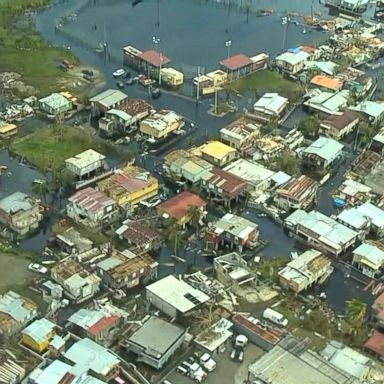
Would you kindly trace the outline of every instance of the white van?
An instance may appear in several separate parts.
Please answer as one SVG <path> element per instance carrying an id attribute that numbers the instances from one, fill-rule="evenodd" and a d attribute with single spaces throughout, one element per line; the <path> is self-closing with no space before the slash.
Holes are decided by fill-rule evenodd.
<path id="1" fill-rule="evenodd" d="M 263 313 L 263 318 L 279 326 L 286 327 L 288 324 L 288 320 L 280 313 L 270 308 L 266 308 Z"/>

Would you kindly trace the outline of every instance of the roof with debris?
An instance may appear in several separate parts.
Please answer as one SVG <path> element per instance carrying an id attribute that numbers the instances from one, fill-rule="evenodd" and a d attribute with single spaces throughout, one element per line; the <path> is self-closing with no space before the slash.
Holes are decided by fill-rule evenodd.
<path id="1" fill-rule="evenodd" d="M 318 156 L 323 159 L 329 162 L 335 159 L 341 152 L 344 146 L 344 145 L 333 139 L 326 137 L 320 137 L 308 147 L 304 150 L 304 154 L 313 155 L 311 154 Z"/>
<path id="2" fill-rule="evenodd" d="M 214 223 L 212 229 L 216 233 L 214 234 L 220 235 L 225 232 L 230 234 L 238 238 L 243 239 L 248 239 L 251 233 L 258 230 L 258 226 L 257 224 L 242 217 L 234 215 L 230 213 L 227 213 L 220 219 Z"/>
<path id="3" fill-rule="evenodd" d="M 86 188 L 78 191 L 68 199 L 68 201 L 90 212 L 95 213 L 104 211 L 106 207 L 110 206 L 115 204 L 115 201 L 100 191 L 98 191 L 91 187 Z"/>

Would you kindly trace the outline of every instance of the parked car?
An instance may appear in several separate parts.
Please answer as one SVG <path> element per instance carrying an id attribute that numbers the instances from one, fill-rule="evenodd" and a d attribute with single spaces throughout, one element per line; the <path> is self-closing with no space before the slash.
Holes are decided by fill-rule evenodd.
<path id="1" fill-rule="evenodd" d="M 124 88 L 124 83 L 122 82 L 117 82 L 116 84 L 117 88 L 122 89 Z"/>
<path id="2" fill-rule="evenodd" d="M 156 99 L 160 97 L 162 93 L 160 89 L 158 88 L 154 88 L 152 89 L 151 90 L 151 95 L 152 99 Z"/>
<path id="3" fill-rule="evenodd" d="M 35 263 L 32 263 L 28 265 L 28 269 L 35 272 L 43 274 L 46 274 L 48 271 L 49 270 L 45 267 L 39 264 Z"/>
<path id="4" fill-rule="evenodd" d="M 123 76 L 125 74 L 125 70 L 121 68 L 116 70 L 113 73 L 113 77 L 117 78 Z"/>
<path id="5" fill-rule="evenodd" d="M 216 367 L 216 362 L 211 357 L 208 353 L 204 353 L 200 358 L 200 363 L 208 372 L 212 372 Z"/>

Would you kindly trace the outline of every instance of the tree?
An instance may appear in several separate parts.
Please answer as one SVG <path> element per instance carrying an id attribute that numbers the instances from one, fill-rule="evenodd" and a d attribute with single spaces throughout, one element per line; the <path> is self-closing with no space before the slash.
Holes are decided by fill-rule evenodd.
<path id="1" fill-rule="evenodd" d="M 268 126 L 271 132 L 275 135 L 277 135 L 279 126 L 279 120 L 278 116 L 275 116 L 269 121 Z"/>
<path id="2" fill-rule="evenodd" d="M 196 238 L 198 238 L 199 228 L 201 217 L 201 211 L 197 206 L 191 205 L 188 210 L 188 217 L 190 217 L 190 219 L 191 223 L 195 230 Z"/>
<path id="3" fill-rule="evenodd" d="M 376 127 L 372 124 L 366 121 L 362 121 L 359 125 L 358 130 L 358 147 L 365 147 L 369 142 L 376 132 Z"/>
<path id="4" fill-rule="evenodd" d="M 184 242 L 184 238 L 176 219 L 172 218 L 172 219 L 167 220 L 164 232 L 164 235 L 167 242 L 172 248 L 174 252 L 174 256 L 178 257 L 177 256 L 177 251 L 179 248 Z"/>
<path id="5" fill-rule="evenodd" d="M 47 201 L 47 194 L 49 193 L 49 189 L 47 184 L 44 180 L 38 181 L 36 181 L 32 182 L 32 192 L 37 195 L 42 197 L 42 198 L 45 204 Z"/>
<path id="6" fill-rule="evenodd" d="M 302 132 L 305 137 L 312 137 L 317 136 L 320 124 L 320 122 L 319 118 L 315 115 L 311 115 L 306 118 L 300 122 L 298 126 L 298 130 Z"/>
<path id="7" fill-rule="evenodd" d="M 349 330 L 348 333 L 354 335 L 358 333 L 364 322 L 366 314 L 366 309 L 367 305 L 359 299 L 354 298 L 346 301 L 346 313 L 348 321 Z"/>
<path id="8" fill-rule="evenodd" d="M 276 165 L 277 171 L 282 171 L 290 175 L 295 175 L 300 173 L 300 168 L 298 160 L 289 150 L 284 150 L 276 160 Z"/>

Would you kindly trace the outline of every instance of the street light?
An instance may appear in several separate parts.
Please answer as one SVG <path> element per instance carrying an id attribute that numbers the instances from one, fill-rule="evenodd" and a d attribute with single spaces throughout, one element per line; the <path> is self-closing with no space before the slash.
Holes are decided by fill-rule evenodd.
<path id="1" fill-rule="evenodd" d="M 232 41 L 231 40 L 227 40 L 225 43 L 225 45 L 227 48 L 227 58 L 231 57 L 230 56 L 230 52 L 232 44 Z"/>
<path id="2" fill-rule="evenodd" d="M 159 70 L 158 81 L 159 87 L 161 84 L 161 74 L 162 64 L 163 60 L 162 53 L 161 51 L 158 51 L 160 56 L 160 63 Z M 160 42 L 160 38 L 153 36 L 152 40 L 155 46 L 156 47 Z"/>

